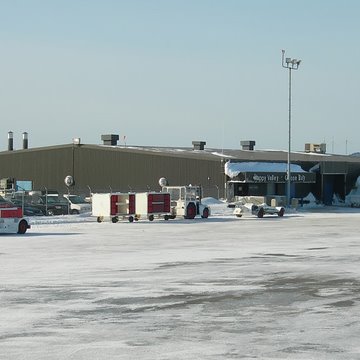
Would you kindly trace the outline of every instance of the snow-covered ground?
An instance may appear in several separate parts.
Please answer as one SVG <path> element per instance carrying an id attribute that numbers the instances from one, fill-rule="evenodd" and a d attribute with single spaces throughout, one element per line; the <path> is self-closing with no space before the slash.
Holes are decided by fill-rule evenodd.
<path id="1" fill-rule="evenodd" d="M 320 208 L 311 211 L 299 210 L 288 213 L 282 218 L 270 216 L 259 219 L 253 216 L 236 217 L 221 203 L 212 203 L 213 216 L 208 219 L 183 220 L 98 223 L 90 216 L 45 217 L 32 220 L 32 228 L 24 235 L 0 235 L 0 359 L 150 359 L 215 359 L 360 359 L 360 344 L 358 338 L 360 331 L 360 252 L 359 235 L 360 209 Z"/>

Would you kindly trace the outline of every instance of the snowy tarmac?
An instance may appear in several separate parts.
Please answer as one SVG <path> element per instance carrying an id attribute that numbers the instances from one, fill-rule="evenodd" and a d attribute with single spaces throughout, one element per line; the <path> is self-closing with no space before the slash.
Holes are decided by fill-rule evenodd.
<path id="1" fill-rule="evenodd" d="M 34 220 L 31 229 L 24 235 L 0 235 L 0 360 L 85 359 L 179 359 L 360 359 L 360 248 L 359 233 L 360 211 L 330 211 L 294 212 L 283 217 L 271 216 L 260 219 L 251 216 L 239 219 L 221 211 L 208 219 L 106 223 L 98 223 L 91 217 L 66 216 Z"/>

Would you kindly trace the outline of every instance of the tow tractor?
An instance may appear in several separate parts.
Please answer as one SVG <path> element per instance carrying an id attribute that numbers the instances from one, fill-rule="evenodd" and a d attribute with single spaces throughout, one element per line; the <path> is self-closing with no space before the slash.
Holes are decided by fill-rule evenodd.
<path id="1" fill-rule="evenodd" d="M 198 214 L 203 218 L 208 218 L 210 214 L 210 208 L 207 206 L 201 203 L 201 198 L 202 192 L 200 186 L 195 186 L 189 185 L 187 186 L 162 186 L 162 192 L 170 193 L 171 209 L 171 213 L 170 218 L 173 219 L 178 216 L 182 216 L 186 219 L 194 219 Z"/>
<path id="2" fill-rule="evenodd" d="M 23 217 L 22 208 L 16 207 L 9 205 L 5 205 L 5 207 L 0 207 L 0 233 L 13 233 L 24 234 L 30 227 L 29 223 L 27 219 Z"/>

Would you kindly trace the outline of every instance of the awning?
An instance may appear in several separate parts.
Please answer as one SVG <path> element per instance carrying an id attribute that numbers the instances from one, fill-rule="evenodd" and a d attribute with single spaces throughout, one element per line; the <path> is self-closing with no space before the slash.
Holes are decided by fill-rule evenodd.
<path id="1" fill-rule="evenodd" d="M 230 177 L 232 182 L 255 183 L 283 183 L 287 182 L 287 163 L 250 162 L 227 162 L 225 165 L 225 174 Z M 291 164 L 290 169 L 291 182 L 298 183 L 316 183 L 316 174 L 311 172 L 307 172 L 302 169 L 301 166 L 295 164 Z"/>
<path id="2" fill-rule="evenodd" d="M 236 177 L 231 179 L 230 182 L 255 183 L 283 183 L 287 182 L 287 173 L 282 173 L 276 172 L 278 173 L 264 172 L 241 172 Z M 316 183 L 316 173 L 300 172 L 291 172 L 290 177 L 291 177 L 290 181 L 294 183 Z"/>

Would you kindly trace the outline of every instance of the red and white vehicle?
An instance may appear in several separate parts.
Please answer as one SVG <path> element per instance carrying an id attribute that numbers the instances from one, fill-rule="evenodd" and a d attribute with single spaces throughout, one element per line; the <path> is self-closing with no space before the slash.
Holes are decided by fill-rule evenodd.
<path id="1" fill-rule="evenodd" d="M 0 206 L 0 233 L 13 233 L 24 234 L 30 227 L 28 220 L 25 218 L 23 216 L 22 208 L 12 206 L 11 204 L 6 204 L 2 203 Z"/>
<path id="2" fill-rule="evenodd" d="M 142 193 L 116 193 L 92 194 L 92 215 L 97 217 L 97 222 L 102 222 L 105 218 L 110 218 L 113 223 L 117 222 L 121 219 L 127 218 L 130 222 L 137 221 L 141 219 L 146 219 L 153 221 L 155 217 L 162 217 L 167 221 L 170 217 L 170 194 L 161 192 L 146 192 Z"/>
<path id="3" fill-rule="evenodd" d="M 105 218 L 110 218 L 113 223 L 117 222 L 121 219 L 128 219 L 129 222 L 133 222 L 135 215 L 135 193 L 96 193 L 92 195 L 92 215 L 97 217 L 97 222 L 102 222 Z"/>
<path id="4" fill-rule="evenodd" d="M 155 217 L 160 218 L 162 217 L 166 220 L 170 219 L 171 214 L 170 203 L 170 194 L 165 192 L 145 192 L 141 193 L 136 193 L 136 213 L 135 220 L 139 220 L 142 218 L 146 218 L 150 221 L 153 221 Z"/>

